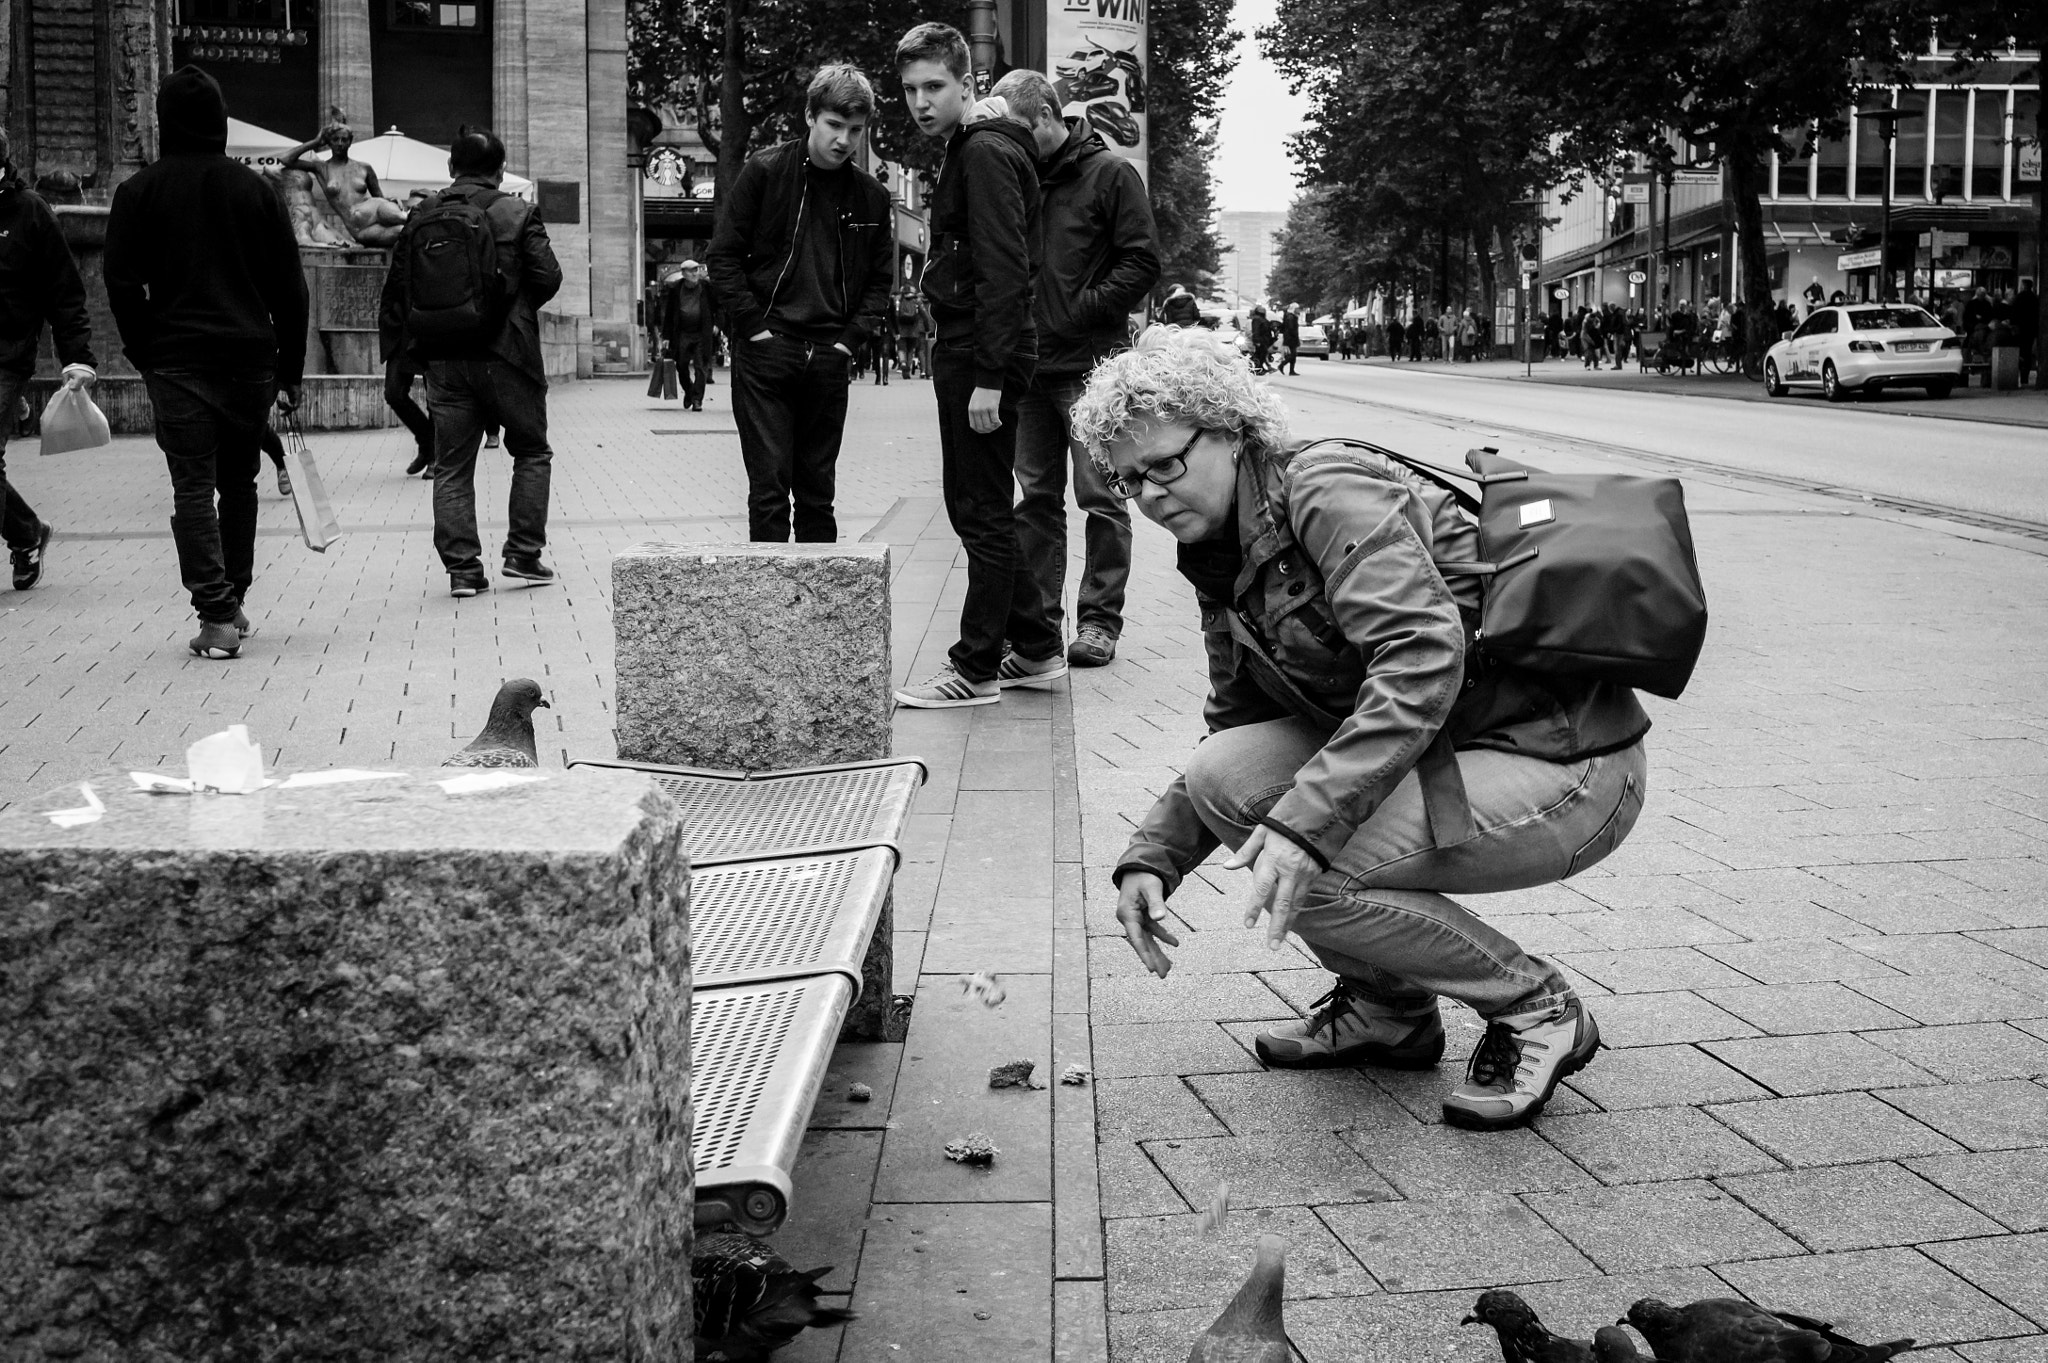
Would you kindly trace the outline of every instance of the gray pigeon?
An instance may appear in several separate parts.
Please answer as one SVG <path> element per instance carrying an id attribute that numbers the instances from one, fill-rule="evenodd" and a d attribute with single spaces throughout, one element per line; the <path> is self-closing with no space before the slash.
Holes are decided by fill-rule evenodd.
<path id="1" fill-rule="evenodd" d="M 1191 1349 L 1187 1363 L 1289 1363 L 1293 1356 L 1283 1323 L 1284 1239 L 1270 1233 L 1259 1237 L 1255 1265 L 1236 1295 Z"/>
<path id="2" fill-rule="evenodd" d="M 1472 1315 L 1463 1318 L 1462 1324 L 1480 1323 L 1493 1327 L 1499 1339 L 1504 1363 L 1593 1363 L 1595 1356 L 1591 1343 L 1557 1336 L 1544 1327 L 1528 1303 L 1511 1290 L 1495 1289 L 1480 1294 Z"/>
<path id="3" fill-rule="evenodd" d="M 1642 1356 L 1636 1348 L 1633 1339 L 1618 1325 L 1601 1326 L 1594 1334 L 1592 1352 L 1595 1363 L 1640 1363 Z"/>
<path id="4" fill-rule="evenodd" d="M 538 766 L 536 743 L 531 715 L 535 708 L 551 708 L 537 683 L 528 678 L 504 682 L 494 699 L 485 727 L 468 745 L 442 764 L 448 767 L 497 768 L 532 768 Z"/>
<path id="5" fill-rule="evenodd" d="M 1877 1344 L 1861 1344 L 1834 1333 L 1829 1323 L 1786 1312 L 1774 1312 L 1739 1299 L 1714 1298 L 1676 1308 L 1655 1298 L 1645 1298 L 1630 1306 L 1626 1320 L 1650 1343 L 1660 1363 L 1880 1363 L 1914 1348 L 1911 1337 Z"/>

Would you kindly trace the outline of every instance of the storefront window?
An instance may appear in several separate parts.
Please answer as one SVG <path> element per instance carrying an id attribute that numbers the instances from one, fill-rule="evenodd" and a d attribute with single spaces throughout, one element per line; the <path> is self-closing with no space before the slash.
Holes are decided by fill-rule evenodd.
<path id="1" fill-rule="evenodd" d="M 1849 173 L 1849 142 L 1844 138 L 1826 138 L 1819 143 L 1816 156 L 1817 194 L 1822 197 L 1843 197 L 1848 193 Z"/>
<path id="2" fill-rule="evenodd" d="M 1791 154 L 1781 158 L 1778 181 L 1777 198 L 1782 199 L 1810 198 L 1810 171 L 1813 149 L 1813 128 L 1786 131 L 1782 134 L 1784 142 L 1791 150 Z"/>
<path id="3" fill-rule="evenodd" d="M 1926 117 L 1929 112 L 1929 92 L 1922 90 L 1900 90 L 1896 107 L 1906 116 L 1898 122 L 1895 150 L 1893 194 L 1895 199 L 1921 199 L 1927 196 L 1927 124 Z"/>
<path id="4" fill-rule="evenodd" d="M 2005 118 L 2008 95 L 2006 91 L 1986 89 L 1975 92 L 1974 117 L 1971 135 L 1972 161 L 1970 180 L 1971 197 L 1978 199 L 2002 199 L 2005 194 L 2004 166 L 2005 160 Z"/>
<path id="5" fill-rule="evenodd" d="M 1875 125 L 1866 120 L 1856 124 L 1855 193 L 1858 198 L 1878 199 L 1883 195 L 1885 150 L 1883 141 Z"/>
<path id="6" fill-rule="evenodd" d="M 1962 197 L 1965 147 L 1968 135 L 1970 91 L 1957 88 L 1928 92 L 1933 105 L 1933 157 L 1930 191 L 1937 198 Z"/>
<path id="7" fill-rule="evenodd" d="M 442 0 L 391 0 L 390 21 L 392 28 L 407 29 L 474 29 L 479 25 L 478 5 L 474 3 L 447 3 Z"/>

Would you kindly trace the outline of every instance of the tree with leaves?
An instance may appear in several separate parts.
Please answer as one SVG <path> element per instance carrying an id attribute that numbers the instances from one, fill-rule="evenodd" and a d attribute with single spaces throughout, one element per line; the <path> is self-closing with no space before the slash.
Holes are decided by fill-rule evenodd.
<path id="1" fill-rule="evenodd" d="M 1222 247 L 1211 226 L 1215 211 L 1211 164 L 1215 152 L 1221 96 L 1235 62 L 1235 49 L 1241 35 L 1230 27 L 1232 0 L 1153 0 L 1148 13 L 1150 67 L 1147 89 L 1150 150 L 1148 173 L 1156 240 L 1162 263 L 1160 294 L 1181 283 L 1200 296 L 1208 292 L 1221 265 Z"/>

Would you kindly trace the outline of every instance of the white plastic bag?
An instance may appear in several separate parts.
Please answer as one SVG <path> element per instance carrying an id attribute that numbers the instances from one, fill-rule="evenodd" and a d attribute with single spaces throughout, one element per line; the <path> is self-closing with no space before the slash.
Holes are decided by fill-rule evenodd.
<path id="1" fill-rule="evenodd" d="M 58 388 L 44 408 L 41 418 L 41 454 L 48 455 L 100 447 L 112 442 L 109 421 L 82 387 L 65 384 Z"/>

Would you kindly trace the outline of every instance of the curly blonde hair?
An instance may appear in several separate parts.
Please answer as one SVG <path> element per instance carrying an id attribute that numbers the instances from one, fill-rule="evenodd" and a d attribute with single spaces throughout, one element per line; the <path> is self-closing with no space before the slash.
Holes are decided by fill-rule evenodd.
<path id="1" fill-rule="evenodd" d="M 1133 348 L 1104 360 L 1093 370 L 1069 417 L 1073 436 L 1102 470 L 1110 471 L 1106 449 L 1142 421 L 1171 424 L 1184 422 L 1202 429 L 1229 432 L 1243 437 L 1249 452 L 1265 455 L 1280 448 L 1287 439 L 1287 416 L 1279 398 L 1254 378 L 1244 358 L 1202 329 L 1155 325 L 1146 329 Z"/>

